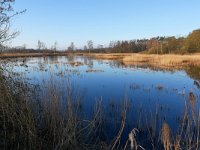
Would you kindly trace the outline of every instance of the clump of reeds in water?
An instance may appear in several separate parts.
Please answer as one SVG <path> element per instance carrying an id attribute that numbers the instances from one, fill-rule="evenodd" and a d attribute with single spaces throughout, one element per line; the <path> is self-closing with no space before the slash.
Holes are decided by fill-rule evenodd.
<path id="1" fill-rule="evenodd" d="M 0 147 L 3 149 L 37 149 L 37 132 L 35 124 L 35 120 L 33 112 L 31 111 L 32 105 L 30 105 L 30 103 L 29 99 L 26 94 L 25 96 L 23 93 L 22 82 L 21 84 L 17 84 L 17 86 L 13 86 L 16 84 L 13 84 L 13 80 L 7 79 L 4 75 L 0 73 L 0 121 L 1 134 L 0 139 L 1 140 Z M 25 84 L 24 87 L 26 87 Z"/>

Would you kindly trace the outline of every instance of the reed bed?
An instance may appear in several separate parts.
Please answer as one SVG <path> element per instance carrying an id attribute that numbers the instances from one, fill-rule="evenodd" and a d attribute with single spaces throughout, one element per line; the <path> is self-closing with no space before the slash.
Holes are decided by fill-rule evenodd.
<path id="1" fill-rule="evenodd" d="M 161 67 L 166 68 L 173 67 L 177 68 L 181 68 L 185 66 L 200 66 L 200 56 L 199 54 L 193 55 L 151 55 L 139 54 L 136 54 L 132 55 L 124 57 L 122 61 L 126 64 L 138 64 L 136 63 L 143 64 L 149 64 L 149 65 Z"/>
<path id="2" fill-rule="evenodd" d="M 97 59 L 116 60 L 123 62 L 126 65 L 148 65 L 163 68 L 181 68 L 189 66 L 200 66 L 200 54 L 187 54 L 183 55 L 169 54 L 162 55 L 150 54 L 142 54 L 124 53 L 111 54 L 113 53 L 109 54 L 84 54 L 82 55 L 93 57 Z"/>

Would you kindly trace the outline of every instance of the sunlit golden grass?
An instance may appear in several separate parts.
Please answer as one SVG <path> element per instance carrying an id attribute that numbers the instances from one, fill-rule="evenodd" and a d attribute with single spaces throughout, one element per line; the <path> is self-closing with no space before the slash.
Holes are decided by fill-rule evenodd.
<path id="1" fill-rule="evenodd" d="M 85 55 L 93 57 L 99 59 L 117 60 L 121 61 L 126 65 L 140 65 L 147 64 L 153 66 L 164 68 L 171 68 L 169 67 L 181 68 L 183 67 L 192 65 L 193 66 L 200 66 L 200 54 L 188 54 L 184 55 L 168 54 L 163 55 L 149 54 L 142 54 L 124 53 L 116 53 L 104 54 L 99 54 L 95 53 L 97 54 L 83 54 Z"/>
<path id="2" fill-rule="evenodd" d="M 131 64 L 144 63 L 155 66 L 168 67 L 173 67 L 180 68 L 184 66 L 188 66 L 191 65 L 196 66 L 200 66 L 200 56 L 199 54 L 189 55 L 153 55 L 137 54 L 133 54 L 129 56 L 125 56 L 122 60 L 125 64 Z"/>

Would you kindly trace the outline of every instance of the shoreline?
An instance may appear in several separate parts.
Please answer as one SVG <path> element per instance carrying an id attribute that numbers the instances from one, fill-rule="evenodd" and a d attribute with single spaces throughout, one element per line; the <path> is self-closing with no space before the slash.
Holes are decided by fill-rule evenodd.
<path id="1" fill-rule="evenodd" d="M 70 54 L 64 53 L 60 53 L 56 52 L 58 53 L 4 53 L 0 54 L 0 59 L 12 58 L 27 57 L 37 57 L 52 56 L 66 56 Z"/>
<path id="2" fill-rule="evenodd" d="M 0 54 L 0 59 L 12 58 L 27 57 L 37 57 L 56 56 L 82 56 L 91 57 L 97 59 L 112 60 L 116 60 L 121 62 L 126 65 L 148 65 L 156 67 L 167 68 L 171 68 L 178 69 L 189 66 L 196 66 L 200 67 L 200 53 L 192 54 L 186 54 L 182 55 L 178 54 L 166 54 L 162 55 L 152 54 L 129 53 L 80 53 L 4 53 Z"/>

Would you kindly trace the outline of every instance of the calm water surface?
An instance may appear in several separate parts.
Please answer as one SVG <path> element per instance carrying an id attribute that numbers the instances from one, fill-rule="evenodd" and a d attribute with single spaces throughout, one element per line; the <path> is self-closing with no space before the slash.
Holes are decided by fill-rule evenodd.
<path id="1" fill-rule="evenodd" d="M 60 98 L 59 99 L 64 102 L 66 101 L 66 91 L 70 81 L 76 96 L 78 95 L 82 96 L 82 109 L 80 114 L 86 118 L 91 118 L 94 108 L 95 101 L 100 100 L 103 108 L 103 112 L 106 117 L 107 122 L 106 126 L 111 136 L 118 131 L 120 123 L 121 106 L 126 98 L 128 99 L 127 124 L 124 136 L 125 136 L 134 128 L 143 128 L 147 122 L 151 121 L 153 117 L 158 111 L 158 126 L 161 126 L 162 122 L 166 121 L 175 132 L 180 123 L 180 121 L 184 114 L 185 110 L 185 104 L 190 103 L 188 99 L 190 92 L 194 93 L 196 99 L 194 107 L 196 112 L 200 107 L 199 102 L 200 88 L 193 82 L 200 83 L 198 79 L 191 78 L 184 70 L 174 71 L 160 70 L 147 67 L 125 66 L 120 63 L 121 62 L 90 59 L 85 57 L 48 57 L 42 58 L 37 58 L 21 59 L 12 64 L 13 71 L 19 73 L 25 77 L 29 83 L 39 86 L 41 88 L 38 98 L 42 101 L 45 92 L 48 88 L 47 84 L 54 83 L 59 91 Z M 80 62 L 75 64 L 72 62 Z"/>

